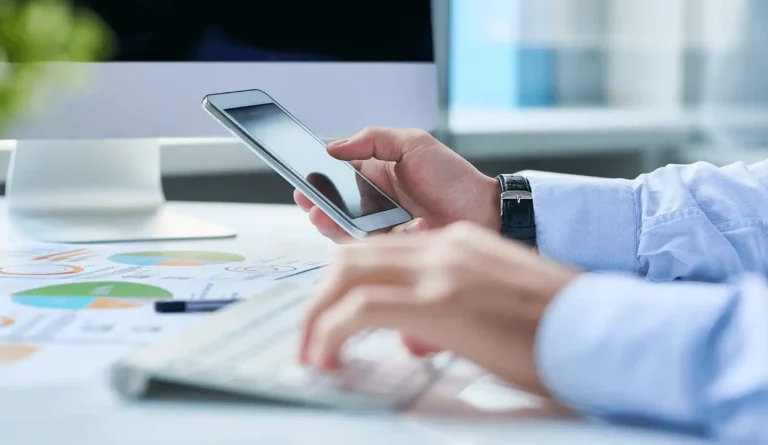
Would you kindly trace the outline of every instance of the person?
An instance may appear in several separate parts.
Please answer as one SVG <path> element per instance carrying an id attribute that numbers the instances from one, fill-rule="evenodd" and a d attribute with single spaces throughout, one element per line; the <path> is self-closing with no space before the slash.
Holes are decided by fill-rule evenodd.
<path id="1" fill-rule="evenodd" d="M 343 244 L 320 281 L 306 313 L 299 360 L 321 370 L 339 366 L 339 350 L 347 339 L 364 328 L 397 329 L 410 352 L 421 356 L 448 349 L 522 389 L 546 397 L 585 415 L 646 421 L 693 430 L 730 443 L 768 442 L 768 267 L 768 161 L 750 165 L 739 163 L 720 168 L 701 162 L 689 165 L 670 165 L 632 180 L 540 175 L 529 176 L 536 233 L 535 248 L 501 234 L 501 185 L 424 131 L 407 129 L 369 128 L 352 137 L 328 145 L 330 155 L 350 162 L 415 216 L 411 222 L 391 229 L 388 234 L 356 242 L 297 190 L 293 197 L 322 235 Z"/>

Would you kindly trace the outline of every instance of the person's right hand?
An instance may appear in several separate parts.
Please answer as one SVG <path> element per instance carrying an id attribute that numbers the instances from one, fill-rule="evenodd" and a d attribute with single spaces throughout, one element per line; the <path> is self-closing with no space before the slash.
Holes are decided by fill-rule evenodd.
<path id="1" fill-rule="evenodd" d="M 414 220 L 390 230 L 398 232 L 423 230 L 429 228 L 439 228 L 460 220 L 473 222 L 494 230 L 499 230 L 500 224 L 499 199 L 499 185 L 496 180 L 485 175 L 456 153 L 423 130 L 369 127 L 350 138 L 334 142 L 328 146 L 328 153 L 338 159 L 352 162 L 354 167 L 414 216 Z M 353 239 L 328 216 L 296 189 L 294 196 L 296 203 L 308 213 L 311 221 L 323 235 L 339 243 L 347 242 Z"/>
<path id="2" fill-rule="evenodd" d="M 420 345 L 422 351 L 432 352 L 444 349 L 473 362 L 524 391 L 549 397 L 534 359 L 536 336 L 547 308 L 556 296 L 580 275 L 580 271 L 547 260 L 533 253 L 522 243 L 505 239 L 499 233 L 463 221 L 442 229 L 413 234 L 400 234 L 374 238 L 342 247 L 321 278 L 305 314 L 299 357 L 302 363 L 320 370 L 331 370 L 341 365 L 343 345 L 358 333 L 373 329 L 390 329 L 398 332 L 412 344 Z"/>

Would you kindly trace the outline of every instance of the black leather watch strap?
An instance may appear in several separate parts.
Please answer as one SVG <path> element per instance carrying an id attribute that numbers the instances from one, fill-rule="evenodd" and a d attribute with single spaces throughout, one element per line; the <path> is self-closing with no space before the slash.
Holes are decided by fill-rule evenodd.
<path id="1" fill-rule="evenodd" d="M 499 175 L 497 179 L 500 185 L 501 193 L 501 233 L 505 236 L 522 242 L 532 247 L 536 245 L 536 233 L 534 209 L 532 198 L 532 192 L 529 181 L 525 177 L 518 175 Z"/>

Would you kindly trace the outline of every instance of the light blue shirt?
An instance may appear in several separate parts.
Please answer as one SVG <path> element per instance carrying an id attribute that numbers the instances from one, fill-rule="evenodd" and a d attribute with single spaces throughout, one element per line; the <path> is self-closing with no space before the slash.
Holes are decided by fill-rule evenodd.
<path id="1" fill-rule="evenodd" d="M 559 401 L 586 414 L 615 419 L 629 419 L 693 429 L 725 443 L 768 443 L 768 203 L 768 160 L 751 166 L 740 163 L 720 168 L 704 163 L 668 166 L 634 180 L 569 177 L 531 177 L 540 254 L 589 271 L 558 294 L 544 315 L 537 335 L 536 362 L 545 384 Z"/>

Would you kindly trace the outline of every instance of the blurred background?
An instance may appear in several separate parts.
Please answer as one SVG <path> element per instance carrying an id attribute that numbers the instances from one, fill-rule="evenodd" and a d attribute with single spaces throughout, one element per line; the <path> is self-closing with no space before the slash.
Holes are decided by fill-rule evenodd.
<path id="1" fill-rule="evenodd" d="M 768 156 L 768 25 L 768 0 L 433 0 L 435 55 L 439 79 L 440 125 L 434 134 L 488 175 L 530 169 L 611 177 L 631 177 L 669 163 L 703 160 L 721 165 L 740 160 L 751 162 Z M 195 60 L 248 60 L 257 51 L 261 56 L 295 60 L 362 59 L 365 45 L 386 45 L 387 39 L 409 39 L 408 29 L 387 29 L 387 17 L 377 16 L 355 36 L 366 35 L 368 40 L 352 37 L 344 54 L 292 53 L 290 47 L 312 45 L 308 39 L 290 46 L 291 33 L 286 33 L 286 48 L 255 48 L 246 42 L 265 30 L 245 24 L 231 9 L 191 8 L 194 3 L 131 1 L 145 8 L 152 6 L 176 17 L 167 27 L 176 38 L 174 45 L 160 45 L 129 25 L 133 19 L 114 6 L 124 1 L 76 1 L 104 18 L 119 42 L 111 63 L 141 62 L 177 62 L 194 53 Z M 200 139 L 165 139 L 163 150 L 163 183 L 168 200 L 292 203 L 291 188 L 238 142 Z M 222 28 L 238 35 L 238 46 L 215 33 L 197 37 L 195 48 L 182 45 L 180 38 L 205 21 L 220 21 Z M 296 25 L 310 28 L 318 35 L 339 29 L 327 29 L 309 12 Z M 397 57 L 419 61 L 434 49 L 418 45 L 416 37 L 410 51 Z M 0 171 L 7 166 L 14 141 L 0 141 Z M 400 19 L 425 13 L 401 2 Z M 253 7 L 277 7 L 281 2 L 250 2 Z M 213 145 L 217 156 L 202 155 L 209 152 Z M 313 2 L 321 9 L 324 1 Z"/>

